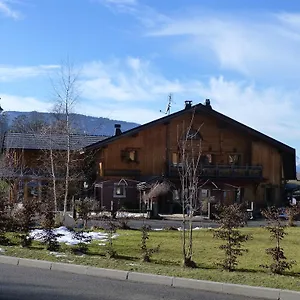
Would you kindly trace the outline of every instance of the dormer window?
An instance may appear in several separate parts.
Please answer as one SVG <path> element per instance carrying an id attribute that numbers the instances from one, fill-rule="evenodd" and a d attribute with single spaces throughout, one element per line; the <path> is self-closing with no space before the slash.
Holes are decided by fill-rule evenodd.
<path id="1" fill-rule="evenodd" d="M 121 183 L 116 183 L 114 184 L 113 197 L 116 198 L 125 198 L 126 196 L 126 185 L 122 183 L 120 184 Z"/>
<path id="2" fill-rule="evenodd" d="M 231 165 L 240 165 L 241 161 L 241 155 L 239 154 L 233 153 L 235 154 L 229 154 L 228 158 L 230 166 Z"/>
<path id="3" fill-rule="evenodd" d="M 131 150 L 130 152 L 129 150 L 129 154 L 128 157 L 129 155 L 129 160 L 133 162 L 136 162 L 137 160 L 137 150 Z"/>
<path id="4" fill-rule="evenodd" d="M 138 153 L 137 149 L 126 149 L 121 151 L 121 160 L 125 162 L 138 162 Z"/>

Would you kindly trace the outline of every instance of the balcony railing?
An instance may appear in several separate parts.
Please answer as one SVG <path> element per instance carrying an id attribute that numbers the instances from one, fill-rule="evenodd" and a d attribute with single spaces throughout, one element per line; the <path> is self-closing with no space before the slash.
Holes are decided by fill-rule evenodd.
<path id="1" fill-rule="evenodd" d="M 262 170 L 262 166 L 245 166 L 223 165 L 200 165 L 198 169 L 198 176 L 205 178 L 250 178 L 257 179 L 262 178 L 263 173 Z M 181 165 L 175 165 L 171 164 L 169 167 L 169 177 L 179 177 L 179 172 L 182 167 Z"/>
<path id="2" fill-rule="evenodd" d="M 140 176 L 141 172 L 141 170 L 137 169 L 107 169 L 105 170 L 104 171 L 104 176 L 124 176 L 135 177 Z"/>

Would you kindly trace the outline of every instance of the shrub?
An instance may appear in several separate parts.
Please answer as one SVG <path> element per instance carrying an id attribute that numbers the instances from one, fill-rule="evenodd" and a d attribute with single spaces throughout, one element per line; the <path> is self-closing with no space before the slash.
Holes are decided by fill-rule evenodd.
<path id="1" fill-rule="evenodd" d="M 141 260 L 144 262 L 150 262 L 153 254 L 154 253 L 159 251 L 160 247 L 159 244 L 157 247 L 153 248 L 148 248 L 147 242 L 149 239 L 149 232 L 151 229 L 151 227 L 147 225 L 143 225 L 141 229 L 141 248 L 140 246 L 141 252 Z"/>
<path id="2" fill-rule="evenodd" d="M 89 220 L 91 212 L 97 209 L 96 208 L 97 203 L 95 200 L 85 197 L 87 198 L 76 200 L 75 201 L 75 207 L 77 214 L 78 212 L 79 219 L 80 217 L 83 221 L 83 225 L 85 229 L 86 228 L 88 220 Z"/>
<path id="3" fill-rule="evenodd" d="M 251 237 L 248 235 L 242 234 L 238 228 L 244 226 L 246 219 L 246 214 L 241 205 L 235 204 L 230 205 L 222 207 L 217 205 L 217 212 L 216 217 L 220 223 L 220 227 L 213 232 L 213 237 L 225 241 L 225 244 L 222 244 L 219 248 L 225 252 L 225 258 L 218 264 L 224 269 L 230 271 L 235 270 L 238 263 L 238 256 L 241 256 L 243 253 L 249 251 L 241 246 L 246 241 Z"/>
<path id="4" fill-rule="evenodd" d="M 11 208 L 9 200 L 8 189 L 9 188 L 8 183 L 5 182 L 0 180 L 0 244 L 5 245 L 9 244 L 9 240 L 5 237 L 4 233 L 12 228 L 13 222 L 12 223 L 11 213 L 10 215 Z"/>
<path id="5" fill-rule="evenodd" d="M 43 228 L 43 232 L 40 236 L 40 238 L 45 245 L 46 243 L 47 249 L 47 250 L 52 251 L 57 251 L 60 249 L 60 245 L 57 239 L 57 238 L 61 236 L 61 235 L 54 232 L 55 220 L 55 215 L 53 203 L 50 201 L 46 203 L 45 204 L 43 215 L 43 219 L 41 224 Z"/>
<path id="6" fill-rule="evenodd" d="M 106 231 L 108 235 L 107 238 L 108 240 L 106 246 L 106 257 L 109 258 L 115 258 L 117 255 L 117 253 L 115 249 L 114 248 L 113 241 L 114 235 L 116 232 L 117 226 L 113 218 L 110 218 L 107 222 L 107 227 Z"/>
<path id="7" fill-rule="evenodd" d="M 267 224 L 266 229 L 270 232 L 270 236 L 271 240 L 275 240 L 277 246 L 270 248 L 266 249 L 266 253 L 272 257 L 273 262 L 269 265 L 260 265 L 261 267 L 269 269 L 272 273 L 279 274 L 283 274 L 284 270 L 289 270 L 296 261 L 290 261 L 288 262 L 283 249 L 281 246 L 281 242 L 287 233 L 285 231 L 285 226 L 282 222 L 280 218 L 280 210 L 274 207 L 271 207 L 262 211 L 262 215 L 267 219 L 268 226 Z"/>
<path id="8" fill-rule="evenodd" d="M 288 226 L 292 227 L 295 226 L 294 222 L 296 217 L 298 216 L 300 212 L 300 208 L 297 206 L 293 206 L 291 207 L 287 207 L 286 209 L 286 213 L 288 217 Z"/>
<path id="9" fill-rule="evenodd" d="M 39 204 L 36 199 L 27 198 L 29 199 L 23 200 L 23 204 L 21 208 L 20 208 L 16 211 L 15 212 L 13 216 L 14 220 L 15 228 L 16 229 L 20 232 L 19 237 L 21 241 L 21 245 L 24 247 L 28 247 L 31 246 L 33 238 L 30 237 L 29 234 L 30 229 L 34 226 L 35 222 L 34 217 L 35 219 L 36 212 L 39 208 Z"/>
<path id="10" fill-rule="evenodd" d="M 82 231 L 78 231 L 74 232 L 72 237 L 80 241 L 78 244 L 73 246 L 71 250 L 74 254 L 87 254 L 88 250 L 88 246 L 87 243 L 89 243 L 92 239 L 90 236 L 86 235 L 86 233 Z"/>

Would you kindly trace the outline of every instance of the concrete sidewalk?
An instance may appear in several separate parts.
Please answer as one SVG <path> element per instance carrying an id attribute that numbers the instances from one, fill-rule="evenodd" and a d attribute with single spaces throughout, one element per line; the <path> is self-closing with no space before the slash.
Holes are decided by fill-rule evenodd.
<path id="1" fill-rule="evenodd" d="M 170 286 L 176 288 L 188 288 L 234 295 L 247 296 L 255 298 L 278 300 L 300 300 L 300 292 L 270 288 L 249 286 L 242 285 L 191 279 L 142 273 L 119 270 L 98 268 L 89 266 L 62 263 L 38 260 L 20 258 L 0 255 L 0 264 L 8 264 L 20 266 L 39 268 L 54 271 L 58 271 L 91 276 L 102 277 L 132 282 L 149 283 Z"/>

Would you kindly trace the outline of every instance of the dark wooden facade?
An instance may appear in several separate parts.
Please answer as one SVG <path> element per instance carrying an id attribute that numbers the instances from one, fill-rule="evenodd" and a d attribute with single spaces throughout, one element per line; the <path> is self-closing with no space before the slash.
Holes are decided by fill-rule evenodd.
<path id="1" fill-rule="evenodd" d="M 192 107 L 136 128 L 87 147 L 87 150 L 96 150 L 95 160 L 97 172 L 97 183 L 108 179 L 118 181 L 123 178 L 141 181 L 154 176 L 163 176 L 178 185 L 178 170 L 180 166 L 180 160 L 178 151 L 178 139 L 183 129 L 187 127 L 193 118 L 192 128 L 201 128 L 201 153 L 207 160 L 199 169 L 199 178 L 204 181 L 211 180 L 223 190 L 225 185 L 242 188 L 242 201 L 254 202 L 258 208 L 267 205 L 279 205 L 282 200 L 282 188 L 285 181 L 296 177 L 295 164 L 295 149 L 279 142 L 225 116 L 202 104 Z M 223 200 L 229 202 L 234 201 L 235 193 L 224 193 Z"/>
<path id="2" fill-rule="evenodd" d="M 66 145 L 66 136 L 60 135 L 54 135 L 6 132 L 2 137 L 3 143 L 0 149 L 0 159 L 2 163 L 0 166 L 0 180 L 5 180 L 10 182 L 10 198 L 11 202 L 19 202 L 26 198 L 46 199 L 49 195 L 49 191 L 52 185 L 52 177 L 50 159 L 50 149 L 52 149 L 54 160 L 55 173 L 57 184 L 57 189 L 62 188 L 65 179 Z M 82 148 L 97 141 L 106 138 L 102 136 L 74 135 L 70 135 L 70 156 L 71 160 L 70 165 L 70 196 L 78 196 L 81 192 L 83 187 L 85 164 L 88 160 L 80 154 Z M 76 171 L 76 176 L 73 176 Z"/>

